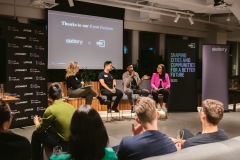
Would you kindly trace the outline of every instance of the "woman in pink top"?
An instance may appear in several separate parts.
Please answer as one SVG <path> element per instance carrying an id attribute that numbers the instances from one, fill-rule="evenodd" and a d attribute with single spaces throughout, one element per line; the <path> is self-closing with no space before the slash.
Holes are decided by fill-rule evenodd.
<path id="1" fill-rule="evenodd" d="M 157 104 L 159 102 L 158 98 L 158 94 L 162 94 L 163 96 L 163 108 L 165 107 L 167 102 L 168 102 L 169 91 L 170 87 L 170 81 L 169 76 L 166 72 L 165 66 L 163 64 L 159 64 L 157 68 L 157 73 L 153 73 L 151 80 L 152 94 L 153 98 Z"/>

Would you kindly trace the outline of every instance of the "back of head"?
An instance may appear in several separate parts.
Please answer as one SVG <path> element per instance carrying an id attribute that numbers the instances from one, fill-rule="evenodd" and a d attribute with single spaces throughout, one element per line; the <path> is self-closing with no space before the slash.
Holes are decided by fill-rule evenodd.
<path id="1" fill-rule="evenodd" d="M 137 100 L 135 108 L 135 113 L 136 111 L 137 116 L 142 123 L 152 123 L 156 118 L 156 112 L 155 101 L 150 98 L 146 97 L 141 97 Z"/>
<path id="2" fill-rule="evenodd" d="M 92 108 L 88 105 L 84 106 L 82 106 L 77 109 L 74 114 L 71 121 L 70 132 L 71 130 L 70 139 L 70 153 L 75 160 L 98 160 L 103 158 L 105 154 L 105 148 L 108 144 L 108 137 L 106 129 L 104 125 L 100 116 L 96 110 Z"/>
<path id="3" fill-rule="evenodd" d="M 203 101 L 203 111 L 206 115 L 207 119 L 208 122 L 214 125 L 218 125 L 219 121 L 222 119 L 224 111 L 224 108 L 223 103 L 222 103 L 219 101 L 211 99 L 207 99 Z"/>
<path id="4" fill-rule="evenodd" d="M 4 101 L 0 100 L 0 127 L 2 130 L 3 123 L 10 120 L 11 116 L 11 112 L 8 104 Z"/>
<path id="5" fill-rule="evenodd" d="M 104 68 L 108 65 L 112 63 L 111 61 L 106 61 L 104 64 Z"/>
<path id="6" fill-rule="evenodd" d="M 53 100 L 57 100 L 61 98 L 62 98 L 62 88 L 60 84 L 58 83 L 55 83 L 51 84 L 51 85 L 48 90 L 48 94 L 51 99 Z"/>

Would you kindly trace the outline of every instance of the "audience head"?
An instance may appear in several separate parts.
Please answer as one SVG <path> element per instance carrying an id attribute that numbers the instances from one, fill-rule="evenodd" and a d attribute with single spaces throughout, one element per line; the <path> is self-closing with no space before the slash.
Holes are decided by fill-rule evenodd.
<path id="1" fill-rule="evenodd" d="M 165 81 L 165 77 L 166 69 L 164 64 L 159 64 L 157 68 L 157 72 L 160 74 L 161 80 L 162 78 L 164 82 Z"/>
<path id="2" fill-rule="evenodd" d="M 202 106 L 202 111 L 206 117 L 206 121 L 211 124 L 214 125 L 218 125 L 218 124 L 222 118 L 223 117 L 224 109 L 223 103 L 222 103 L 219 101 L 211 99 L 207 99 L 203 101 Z"/>
<path id="3" fill-rule="evenodd" d="M 112 62 L 110 61 L 106 61 L 104 64 L 104 69 L 108 69 L 106 70 L 110 71 L 112 70 Z"/>
<path id="4" fill-rule="evenodd" d="M 156 105 L 155 101 L 150 98 L 146 97 L 140 97 L 137 101 L 136 103 L 135 110 L 137 117 L 141 123 L 151 123 L 158 118 L 159 115 L 157 114 L 156 109 Z"/>
<path id="5" fill-rule="evenodd" d="M 9 128 L 11 124 L 12 117 L 9 105 L 4 101 L 0 100 L 0 131 L 8 131 Z"/>
<path id="6" fill-rule="evenodd" d="M 60 84 L 58 83 L 55 83 L 51 84 L 48 90 L 49 99 L 50 98 L 53 100 L 57 100 L 61 98 L 62 98 L 62 88 Z"/>
<path id="7" fill-rule="evenodd" d="M 105 148 L 108 144 L 109 139 L 108 138 L 107 132 L 105 127 L 100 116 L 96 110 L 92 108 L 89 105 L 85 105 L 78 108 L 73 115 L 71 122 L 70 131 L 71 131 L 70 138 L 70 153 L 75 160 L 98 160 L 103 158 L 105 154 Z"/>
<path id="8" fill-rule="evenodd" d="M 78 63 L 73 61 L 74 62 L 70 62 L 67 67 L 66 72 L 66 78 L 68 78 L 70 76 L 75 76 L 78 71 L 79 73 L 79 64 Z"/>
<path id="9" fill-rule="evenodd" d="M 133 65 L 134 64 L 131 63 L 127 64 L 127 68 L 126 66 L 127 71 L 132 72 L 133 70 Z"/>

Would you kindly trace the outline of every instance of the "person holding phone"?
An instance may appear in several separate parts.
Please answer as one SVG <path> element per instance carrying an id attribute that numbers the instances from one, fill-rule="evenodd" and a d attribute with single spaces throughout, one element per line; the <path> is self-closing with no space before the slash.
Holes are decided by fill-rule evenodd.
<path id="1" fill-rule="evenodd" d="M 164 64 L 159 64 L 157 68 L 157 73 L 153 73 L 151 80 L 152 94 L 153 98 L 157 104 L 159 102 L 158 95 L 158 94 L 162 94 L 163 96 L 163 104 L 162 109 L 166 112 L 167 110 L 166 105 L 168 101 L 170 85 L 170 80 L 169 76 L 166 72 L 166 69 Z"/>
<path id="2" fill-rule="evenodd" d="M 76 76 L 80 69 L 79 64 L 76 62 L 70 62 L 66 70 L 66 75 L 68 92 L 67 93 L 70 99 L 71 98 L 76 98 L 81 97 L 86 98 L 86 103 L 87 105 L 91 105 L 92 103 L 93 97 L 96 97 L 99 101 L 101 105 L 108 105 L 110 102 L 107 100 L 103 99 L 95 92 L 91 86 L 87 87 L 84 87 L 84 83 L 81 79 L 80 81 L 77 76 Z"/>
<path id="3" fill-rule="evenodd" d="M 131 112 L 134 113 L 134 101 L 132 95 L 135 94 L 139 94 L 141 96 L 147 97 L 149 95 L 149 91 L 146 89 L 140 89 L 139 85 L 145 80 L 150 78 L 149 76 L 145 75 L 141 78 L 140 78 L 138 73 L 133 70 L 133 66 L 132 64 L 128 64 L 127 67 L 127 71 L 122 75 L 123 83 L 123 88 L 124 92 L 127 96 L 131 106 Z"/>

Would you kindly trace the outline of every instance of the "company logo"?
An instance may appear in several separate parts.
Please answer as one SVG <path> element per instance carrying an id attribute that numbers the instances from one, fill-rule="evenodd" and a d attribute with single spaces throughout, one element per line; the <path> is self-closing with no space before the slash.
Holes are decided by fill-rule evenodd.
<path id="1" fill-rule="evenodd" d="M 29 37 L 29 41 L 35 42 L 39 42 L 39 40 L 38 39 L 33 37 Z"/>
<path id="2" fill-rule="evenodd" d="M 19 48 L 19 46 L 15 44 L 9 43 L 8 44 L 8 48 Z"/>
<path id="3" fill-rule="evenodd" d="M 18 114 L 21 112 L 17 110 L 11 110 L 11 112 L 13 115 Z"/>
<path id="4" fill-rule="evenodd" d="M 18 64 L 20 63 L 15 60 L 8 60 L 8 64 L 9 64 L 20 65 Z"/>
<path id="5" fill-rule="evenodd" d="M 28 108 L 23 110 L 25 111 L 23 112 L 29 112 L 34 110 L 34 108 Z"/>
<path id="6" fill-rule="evenodd" d="M 36 65 L 44 65 L 46 64 L 41 61 L 36 61 Z"/>
<path id="7" fill-rule="evenodd" d="M 21 80 L 15 77 L 8 77 L 9 81 L 19 81 Z"/>
<path id="8" fill-rule="evenodd" d="M 195 43 L 191 43 L 187 46 L 190 48 L 196 48 L 195 45 Z"/>
<path id="9" fill-rule="evenodd" d="M 43 111 L 47 109 L 43 107 L 37 107 L 37 111 Z"/>
<path id="10" fill-rule="evenodd" d="M 37 46 L 36 44 L 35 49 L 38 50 L 45 50 L 45 48 L 41 46 Z"/>
<path id="11" fill-rule="evenodd" d="M 15 56 L 26 56 L 28 54 L 26 53 L 14 53 Z"/>
<path id="12" fill-rule="evenodd" d="M 24 96 L 32 96 L 34 94 L 32 93 L 24 93 Z"/>
<path id="13" fill-rule="evenodd" d="M 29 118 L 27 117 L 23 117 L 19 118 L 16 118 L 15 121 L 27 120 Z"/>
<path id="14" fill-rule="evenodd" d="M 8 30 L 11 31 L 19 32 L 18 31 L 20 30 L 15 27 L 9 26 L 8 25 Z"/>
<path id="15" fill-rule="evenodd" d="M 39 30 L 35 30 L 35 34 L 41 35 L 45 35 L 44 34 L 43 32 Z"/>
<path id="16" fill-rule="evenodd" d="M 27 101 L 22 101 L 18 102 L 15 102 L 15 105 L 27 104 L 29 102 Z"/>
<path id="17" fill-rule="evenodd" d="M 36 100 L 31 100 L 31 104 L 40 104 L 41 102 L 42 101 Z"/>
<path id="18" fill-rule="evenodd" d="M 32 61 L 23 61 L 23 64 L 32 64 Z"/>
<path id="19" fill-rule="evenodd" d="M 27 72 L 27 69 L 15 69 L 15 72 Z"/>
<path id="20" fill-rule="evenodd" d="M 43 92 L 36 92 L 36 96 L 43 96 L 47 94 Z"/>
<path id="21" fill-rule="evenodd" d="M 27 88 L 27 85 L 16 85 L 15 88 Z"/>
<path id="22" fill-rule="evenodd" d="M 41 87 L 37 85 L 39 84 L 30 84 L 30 88 L 39 88 Z"/>
<path id="23" fill-rule="evenodd" d="M 216 47 L 215 49 L 215 47 L 211 49 L 213 50 L 211 51 L 216 52 L 227 52 L 227 48 Z"/>
<path id="24" fill-rule="evenodd" d="M 16 94 L 18 93 L 9 93 L 9 96 L 18 97 L 19 97 L 21 96 Z"/>
<path id="25" fill-rule="evenodd" d="M 30 69 L 30 72 L 39 73 L 41 72 L 37 69 Z"/>
<path id="26" fill-rule="evenodd" d="M 23 32 L 27 32 L 31 33 L 33 31 L 30 29 L 23 29 Z"/>
<path id="27" fill-rule="evenodd" d="M 32 45 L 23 45 L 23 48 L 32 48 Z"/>
<path id="28" fill-rule="evenodd" d="M 24 77 L 24 80 L 32 80 L 34 78 L 32 77 Z"/>
<path id="29" fill-rule="evenodd" d="M 14 39 L 18 39 L 25 40 L 26 38 L 27 37 L 15 36 Z"/>
<path id="30" fill-rule="evenodd" d="M 106 47 L 105 46 L 105 40 L 98 40 L 100 41 L 96 42 L 96 46 L 97 45 L 102 48 Z"/>
<path id="31" fill-rule="evenodd" d="M 30 57 L 33 57 L 38 58 L 40 56 L 36 53 L 30 53 Z"/>
<path id="32" fill-rule="evenodd" d="M 39 81 L 45 80 L 45 78 L 41 76 L 36 76 L 36 80 L 41 80 Z"/>

